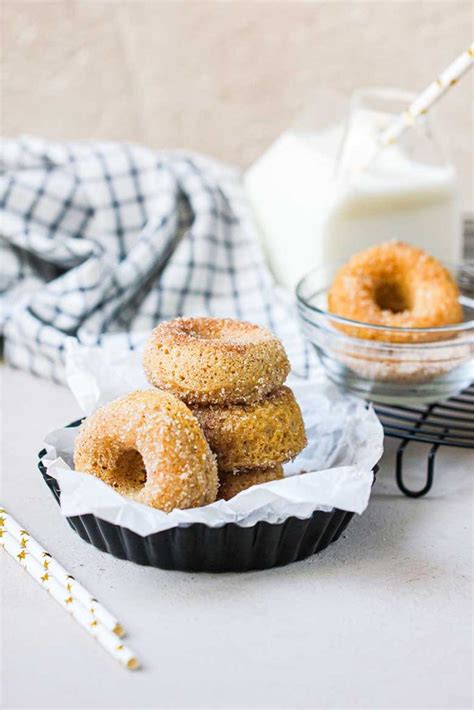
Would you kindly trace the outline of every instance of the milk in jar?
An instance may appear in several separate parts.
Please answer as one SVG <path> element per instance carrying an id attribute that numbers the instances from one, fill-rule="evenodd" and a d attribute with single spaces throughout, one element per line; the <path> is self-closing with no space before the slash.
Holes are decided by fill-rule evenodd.
<path id="1" fill-rule="evenodd" d="M 422 248 L 443 262 L 458 262 L 462 255 L 461 217 L 455 171 L 450 164 L 442 160 L 421 160 L 402 143 L 389 146 L 381 151 L 376 151 L 376 137 L 392 118 L 384 112 L 360 109 L 352 114 L 350 126 L 336 125 L 318 133 L 285 132 L 247 172 L 244 179 L 246 192 L 250 201 L 258 233 L 277 282 L 292 290 L 305 273 L 317 266 L 348 259 L 353 254 L 372 245 L 390 240 L 401 240 Z M 415 142 L 420 139 L 411 128 L 411 140 Z"/>

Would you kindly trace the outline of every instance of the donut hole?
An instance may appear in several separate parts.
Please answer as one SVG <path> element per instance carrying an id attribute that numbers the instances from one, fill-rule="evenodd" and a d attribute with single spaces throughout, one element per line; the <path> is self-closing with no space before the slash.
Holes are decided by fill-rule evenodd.
<path id="1" fill-rule="evenodd" d="M 381 310 L 388 311 L 395 313 L 400 313 L 410 309 L 406 291 L 398 281 L 392 280 L 384 280 L 376 285 L 374 298 L 377 305 Z"/>
<path id="2" fill-rule="evenodd" d="M 195 338 L 201 340 L 226 342 L 231 344 L 246 343 L 251 342 L 256 339 L 261 339 L 263 336 L 258 327 L 252 324 L 246 323 L 239 321 L 234 322 L 230 319 L 196 318 L 180 323 L 183 331 Z"/>
<path id="3" fill-rule="evenodd" d="M 146 483 L 147 477 L 145 466 L 141 455 L 136 449 L 128 449 L 120 454 L 116 460 L 112 476 L 113 480 L 112 485 L 120 491 L 129 494 L 140 491 Z"/>
<path id="4" fill-rule="evenodd" d="M 190 334 L 199 339 L 206 340 L 221 340 L 225 338 L 225 334 L 228 329 L 222 321 L 213 321 L 207 320 L 203 321 L 198 319 L 192 323 L 189 329 Z"/>

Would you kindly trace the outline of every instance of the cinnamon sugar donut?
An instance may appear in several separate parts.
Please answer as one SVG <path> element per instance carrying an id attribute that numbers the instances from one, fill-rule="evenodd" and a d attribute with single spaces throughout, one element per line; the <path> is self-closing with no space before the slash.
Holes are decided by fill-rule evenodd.
<path id="1" fill-rule="evenodd" d="M 284 382 L 290 370 L 289 362 L 281 342 L 267 329 L 253 324 L 232 319 L 210 318 L 181 318 L 161 323 L 153 331 L 145 347 L 143 362 L 148 381 L 156 387 L 170 391 L 187 403 L 200 405 L 246 403 L 257 401 Z"/>
<path id="2" fill-rule="evenodd" d="M 302 414 L 292 392 L 287 386 L 282 386 L 259 402 L 247 405 L 211 406 L 207 408 L 193 408 L 193 412 L 201 425 L 212 451 L 216 454 L 219 471 L 230 471 L 253 468 L 265 468 L 293 459 L 307 444 Z"/>
<path id="3" fill-rule="evenodd" d="M 168 512 L 175 508 L 187 508 L 204 505 L 216 500 L 218 484 L 216 463 L 198 423 L 186 405 L 172 395 L 158 390 L 147 390 L 135 392 L 107 404 L 88 417 L 81 426 L 75 445 L 74 462 L 77 470 L 95 475 L 125 495 L 137 501 Z"/>
<path id="4" fill-rule="evenodd" d="M 365 250 L 355 255 L 337 273 L 328 296 L 328 306 L 331 313 L 353 320 L 373 325 L 406 328 L 430 328 L 459 323 L 462 319 L 462 311 L 459 302 L 459 291 L 450 273 L 435 259 L 422 250 L 401 242 L 388 242 Z M 413 342 L 424 342 L 449 338 L 451 334 L 421 333 L 399 333 L 338 324 L 338 328 L 355 337 L 396 343 Z"/>
<path id="5" fill-rule="evenodd" d="M 242 491 L 255 485 L 283 478 L 283 468 L 280 464 L 273 467 L 258 469 L 250 469 L 241 471 L 229 472 L 219 472 L 219 482 L 218 499 L 228 500 Z"/>

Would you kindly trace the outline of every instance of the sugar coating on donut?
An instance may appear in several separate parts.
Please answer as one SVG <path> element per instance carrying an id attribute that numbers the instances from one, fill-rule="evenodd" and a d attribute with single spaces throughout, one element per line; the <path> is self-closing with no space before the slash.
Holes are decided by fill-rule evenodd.
<path id="1" fill-rule="evenodd" d="M 208 504 L 216 499 L 218 483 L 216 462 L 198 423 L 186 405 L 171 394 L 157 390 L 147 390 L 135 392 L 107 404 L 88 417 L 81 426 L 75 445 L 74 461 L 76 470 L 96 475 L 119 492 L 137 501 L 168 512 L 175 508 L 188 508 Z"/>
<path id="2" fill-rule="evenodd" d="M 257 325 L 233 319 L 204 318 L 180 318 L 159 324 L 152 332 L 145 347 L 143 362 L 145 373 L 149 382 L 156 387 L 172 392 L 187 403 L 200 405 L 217 404 L 248 403 L 257 401 L 282 384 L 290 372 L 290 365 L 282 344 L 269 330 Z"/>
<path id="3" fill-rule="evenodd" d="M 219 470 L 224 471 L 253 468 L 264 468 L 293 459 L 307 444 L 304 425 L 300 409 L 291 390 L 287 386 L 282 386 L 258 402 L 246 405 L 234 405 L 224 406 L 214 405 L 204 408 L 192 407 L 193 412 L 201 425 L 209 444 L 217 459 Z"/>
<path id="4" fill-rule="evenodd" d="M 462 311 L 459 301 L 459 290 L 451 274 L 435 259 L 422 250 L 407 244 L 394 241 L 375 246 L 356 254 L 337 273 L 328 295 L 328 306 L 331 313 L 353 320 L 373 325 L 406 328 L 431 328 L 459 323 L 462 319 Z M 338 328 L 355 337 L 393 342 L 424 342 L 453 336 L 433 333 L 400 333 L 362 328 L 339 324 Z"/>
<path id="5" fill-rule="evenodd" d="M 235 496 L 242 491 L 247 489 L 252 486 L 283 478 L 283 468 L 280 464 L 275 466 L 266 468 L 241 470 L 230 472 L 219 471 L 219 484 L 218 499 L 228 500 Z"/>

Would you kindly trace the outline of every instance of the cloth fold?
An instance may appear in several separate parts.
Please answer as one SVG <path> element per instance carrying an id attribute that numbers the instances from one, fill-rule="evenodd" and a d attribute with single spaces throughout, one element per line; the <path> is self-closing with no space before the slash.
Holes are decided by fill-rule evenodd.
<path id="1" fill-rule="evenodd" d="M 68 337 L 88 346 L 136 349 L 159 321 L 183 315 L 233 316 L 268 326 L 285 342 L 295 375 L 308 379 L 315 367 L 315 359 L 300 334 L 292 297 L 275 286 L 258 243 L 237 171 L 201 155 L 155 151 L 136 145 L 121 143 L 57 143 L 31 137 L 2 141 L 0 160 L 0 180 L 1 302 L 0 331 L 5 340 L 5 359 L 15 366 L 64 383 L 64 352 Z"/>

